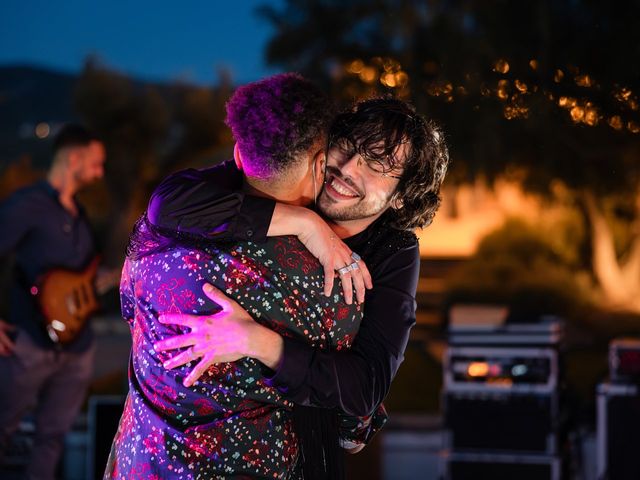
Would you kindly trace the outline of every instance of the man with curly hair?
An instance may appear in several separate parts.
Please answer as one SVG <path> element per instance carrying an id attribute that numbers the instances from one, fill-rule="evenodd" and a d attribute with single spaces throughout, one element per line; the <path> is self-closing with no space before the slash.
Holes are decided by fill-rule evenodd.
<path id="1" fill-rule="evenodd" d="M 250 324 L 238 322 L 240 334 L 232 345 L 218 342 L 222 329 L 217 319 L 248 318 L 239 306 L 230 300 L 228 312 L 212 316 L 206 324 L 187 335 L 166 340 L 157 346 L 163 350 L 190 346 L 201 360 L 186 379 L 191 383 L 210 365 L 232 354 L 257 358 L 270 355 L 274 370 L 268 382 L 296 405 L 338 410 L 353 415 L 369 415 L 381 404 L 402 361 L 411 328 L 415 322 L 415 298 L 419 269 L 419 247 L 413 229 L 426 226 L 431 222 L 440 202 L 439 192 L 448 167 L 448 154 L 443 135 L 435 125 L 419 116 L 409 104 L 393 98 L 364 100 L 336 117 L 330 129 L 326 158 L 326 175 L 316 208 L 331 225 L 336 234 L 367 261 L 374 287 L 366 292 L 363 321 L 351 349 L 347 351 L 322 350 L 297 340 L 266 331 L 260 342 L 252 342 L 258 333 L 245 327 Z M 365 280 L 358 276 L 362 269 L 358 254 L 341 264 L 331 256 L 336 241 L 318 226 L 316 215 L 308 209 L 284 205 L 268 199 L 258 199 L 240 191 L 237 175 L 223 178 L 188 172 L 171 176 L 153 194 L 149 208 L 149 221 L 170 237 L 185 235 L 199 238 L 246 239 L 261 242 L 271 235 L 284 233 L 296 235 L 325 265 L 331 264 L 344 282 L 359 287 Z M 181 354 L 166 363 L 168 368 L 182 365 L 185 359 Z M 171 322 L 197 322 L 196 317 L 177 315 Z M 257 350 L 242 347 L 251 342 Z"/>
<path id="2" fill-rule="evenodd" d="M 142 217 L 136 225 L 121 279 L 122 314 L 129 323 L 133 339 L 129 373 L 129 393 L 104 478 L 227 478 L 250 477 L 291 478 L 300 466 L 299 446 L 318 439 L 313 430 L 306 434 L 302 426 L 310 423 L 294 421 L 293 404 L 266 380 L 267 368 L 276 368 L 274 351 L 255 358 L 239 358 L 235 350 L 217 363 L 206 369 L 198 383 L 185 381 L 191 363 L 199 355 L 190 348 L 179 354 L 187 367 L 165 370 L 172 359 L 155 345 L 170 336 L 205 326 L 201 315 L 179 327 L 167 325 L 162 315 L 229 313 L 229 301 L 223 296 L 201 290 L 210 282 L 230 295 L 257 319 L 257 323 L 247 314 L 241 327 L 258 328 L 248 348 L 256 355 L 261 344 L 270 342 L 271 335 L 287 337 L 319 349 L 348 350 L 361 320 L 361 304 L 344 301 L 337 290 L 324 295 L 324 270 L 316 258 L 294 236 L 273 236 L 261 244 L 249 241 L 222 242 L 183 236 L 169 238 Z M 254 207 L 259 210 L 260 198 L 274 198 L 293 208 L 311 202 L 321 181 L 327 125 L 331 117 L 327 99 L 314 85 L 296 74 L 282 74 L 239 88 L 227 103 L 227 121 L 237 142 L 234 150 L 235 166 L 225 164 L 222 171 L 241 167 L 242 192 L 254 194 Z M 357 418 L 316 415 L 316 424 L 328 425 L 335 420 L 329 437 L 362 444 L 385 419 L 383 410 L 373 418 Z M 241 333 L 233 322 L 218 333 L 217 340 L 232 346 Z M 306 465 L 330 465 L 335 457 L 328 449 L 320 461 L 306 461 Z M 337 243 L 345 261 L 351 261 L 351 250 Z M 310 447 L 304 454 L 306 460 L 312 459 Z M 216 322 L 221 327 L 225 322 L 219 316 Z M 191 170 L 190 175 L 208 174 Z"/>

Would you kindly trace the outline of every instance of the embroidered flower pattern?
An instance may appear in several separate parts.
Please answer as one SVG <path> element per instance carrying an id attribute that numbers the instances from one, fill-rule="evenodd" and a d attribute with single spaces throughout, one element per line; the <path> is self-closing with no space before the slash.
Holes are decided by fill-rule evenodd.
<path id="1" fill-rule="evenodd" d="M 121 288 L 122 315 L 129 323 L 133 339 L 129 373 L 129 392 L 118 433 L 114 440 L 105 478 L 130 479 L 172 478 L 176 480 L 252 477 L 287 478 L 298 458 L 297 439 L 292 427 L 290 402 L 264 380 L 264 367 L 257 361 L 247 358 L 231 363 L 213 365 L 193 387 L 185 388 L 182 382 L 195 363 L 167 371 L 162 363 L 175 353 L 158 353 L 152 348 L 155 342 L 178 333 L 186 333 L 189 329 L 162 324 L 157 320 L 160 314 L 171 312 L 214 314 L 219 308 L 202 293 L 202 284 L 211 282 L 237 301 L 260 322 L 274 329 L 324 349 L 349 348 L 361 321 L 361 306 L 344 304 L 339 281 L 334 287 L 334 293 L 330 298 L 323 295 L 323 268 L 294 237 L 276 237 L 260 245 L 244 241 L 225 251 L 212 246 L 204 251 L 186 248 L 177 248 L 125 262 Z"/>

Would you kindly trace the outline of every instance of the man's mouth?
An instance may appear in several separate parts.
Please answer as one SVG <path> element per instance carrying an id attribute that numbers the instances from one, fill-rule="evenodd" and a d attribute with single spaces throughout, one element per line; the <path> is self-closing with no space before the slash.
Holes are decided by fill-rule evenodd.
<path id="1" fill-rule="evenodd" d="M 361 196 L 360 193 L 343 181 L 334 176 L 332 176 L 327 182 L 326 187 L 333 196 L 340 198 L 357 198 Z"/>

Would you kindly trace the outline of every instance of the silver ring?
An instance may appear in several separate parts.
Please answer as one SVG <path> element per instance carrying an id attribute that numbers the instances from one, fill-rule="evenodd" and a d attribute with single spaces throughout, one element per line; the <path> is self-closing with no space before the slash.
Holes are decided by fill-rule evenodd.
<path id="1" fill-rule="evenodd" d="M 351 270 L 358 270 L 360 268 L 357 262 L 352 262 L 354 263 L 350 264 Z"/>
<path id="2" fill-rule="evenodd" d="M 356 252 L 352 252 L 351 255 L 351 257 L 356 263 L 361 260 L 361 258 Z"/>
<path id="3" fill-rule="evenodd" d="M 353 269 L 352 265 L 347 265 L 338 269 L 337 270 L 337 271 L 341 276 L 347 273 Z"/>

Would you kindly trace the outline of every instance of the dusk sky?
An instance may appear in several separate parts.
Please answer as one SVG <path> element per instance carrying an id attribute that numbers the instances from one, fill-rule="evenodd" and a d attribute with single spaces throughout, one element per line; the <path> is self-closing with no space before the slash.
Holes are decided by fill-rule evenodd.
<path id="1" fill-rule="evenodd" d="M 178 79 L 203 84 L 217 83 L 217 68 L 222 67 L 230 70 L 234 83 L 246 83 L 279 70 L 267 67 L 264 58 L 266 43 L 273 31 L 269 23 L 254 12 L 260 4 L 282 5 L 283 1 L 253 0 L 237 0 L 233 2 L 200 0 L 184 2 L 139 0 L 131 1 L 116 0 L 98 1 L 65 0 L 61 2 L 22 0 L 3 0 L 0 5 L 0 65 L 33 65 L 49 67 L 66 72 L 79 72 L 87 55 L 96 54 L 107 67 L 142 79 L 169 81 Z"/>

